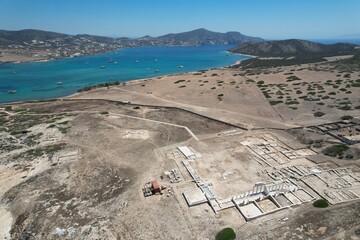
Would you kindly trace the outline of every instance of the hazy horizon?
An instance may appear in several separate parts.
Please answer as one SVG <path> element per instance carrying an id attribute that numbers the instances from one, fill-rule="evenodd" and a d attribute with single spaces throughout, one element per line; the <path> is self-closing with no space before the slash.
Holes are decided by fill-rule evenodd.
<path id="1" fill-rule="evenodd" d="M 163 0 L 152 2 L 143 0 L 131 1 L 117 1 L 113 0 L 103 1 L 75 1 L 65 0 L 60 2 L 41 0 L 26 1 L 22 0 L 0 0 L 0 29 L 12 30 L 35 29 L 72 34 L 87 34 L 116 37 L 140 37 L 145 35 L 158 36 L 170 33 L 184 32 L 202 28 L 217 32 L 237 31 L 246 35 L 260 37 L 266 39 L 282 39 L 291 38 L 314 39 L 325 39 L 342 38 L 339 36 L 356 35 L 360 30 L 360 17 L 357 12 L 360 7 L 360 1 L 348 0 L 343 1 L 329 0 L 321 0 L 315 1 L 305 0 L 300 2 L 280 0 L 268 1 L 263 0 L 247 1 L 230 0 L 221 2 L 213 0 L 188 2 L 175 0 L 170 2 Z"/>

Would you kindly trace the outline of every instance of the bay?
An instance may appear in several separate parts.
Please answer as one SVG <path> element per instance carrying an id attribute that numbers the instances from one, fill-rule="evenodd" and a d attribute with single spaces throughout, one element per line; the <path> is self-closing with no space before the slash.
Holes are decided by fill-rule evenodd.
<path id="1" fill-rule="evenodd" d="M 237 54 L 232 54 L 226 51 L 234 46 L 224 45 L 213 45 L 209 46 L 197 46 L 155 47 L 151 47 L 129 48 L 102 54 L 42 62 L 18 63 L 0 63 L 0 102 L 2 103 L 26 100 L 38 100 L 54 98 L 66 96 L 74 93 L 81 88 L 94 85 L 101 83 L 118 81 L 125 82 L 130 80 L 154 77 L 162 75 L 186 72 L 227 66 L 237 61 L 248 58 L 249 57 Z M 16 90 L 15 94 L 8 94 L 12 90 Z"/>

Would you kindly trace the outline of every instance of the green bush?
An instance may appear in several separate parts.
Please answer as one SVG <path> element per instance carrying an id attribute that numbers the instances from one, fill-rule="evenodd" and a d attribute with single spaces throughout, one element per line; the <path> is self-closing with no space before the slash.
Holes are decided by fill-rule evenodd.
<path id="1" fill-rule="evenodd" d="M 263 95 L 267 98 L 271 98 L 271 97 L 267 91 L 262 91 Z"/>
<path id="2" fill-rule="evenodd" d="M 315 112 L 314 115 L 316 117 L 321 117 L 325 115 L 325 113 L 321 112 Z"/>
<path id="3" fill-rule="evenodd" d="M 185 80 L 178 80 L 174 82 L 174 84 L 178 84 L 179 83 L 187 81 Z"/>
<path id="4" fill-rule="evenodd" d="M 323 199 L 318 199 L 320 200 L 316 200 L 313 204 L 314 207 L 321 208 L 325 208 L 329 206 L 328 202 L 327 201 Z"/>
<path id="5" fill-rule="evenodd" d="M 346 106 L 338 107 L 338 109 L 347 111 L 352 109 L 350 105 L 344 105 Z"/>
<path id="6" fill-rule="evenodd" d="M 301 80 L 301 79 L 294 75 L 290 76 L 286 78 L 287 80 L 287 82 L 295 81 L 300 80 Z"/>
<path id="7" fill-rule="evenodd" d="M 236 235 L 233 229 L 231 228 L 226 228 L 222 230 L 217 234 L 215 239 L 218 240 L 232 240 L 236 239 Z"/>
<path id="8" fill-rule="evenodd" d="M 273 100 L 269 102 L 271 105 L 276 105 L 280 103 L 283 103 L 283 101 L 277 101 Z"/>
<path id="9" fill-rule="evenodd" d="M 247 79 L 246 82 L 247 83 L 251 83 L 255 82 L 255 81 L 251 79 Z"/>
<path id="10" fill-rule="evenodd" d="M 346 116 L 343 116 L 339 119 L 344 120 L 349 120 L 353 119 L 353 117 L 349 115 L 344 115 Z"/>
<path id="11" fill-rule="evenodd" d="M 287 105 L 291 105 L 298 104 L 300 103 L 296 100 L 291 100 L 284 103 Z"/>
<path id="12" fill-rule="evenodd" d="M 328 156 L 334 157 L 338 156 L 342 156 L 345 151 L 349 149 L 350 148 L 346 145 L 342 144 L 339 144 L 335 145 L 328 147 L 323 150 L 323 153 Z"/>
<path id="13" fill-rule="evenodd" d="M 26 134 L 30 132 L 31 131 L 25 130 L 18 130 L 10 132 L 11 135 L 15 135 Z"/>

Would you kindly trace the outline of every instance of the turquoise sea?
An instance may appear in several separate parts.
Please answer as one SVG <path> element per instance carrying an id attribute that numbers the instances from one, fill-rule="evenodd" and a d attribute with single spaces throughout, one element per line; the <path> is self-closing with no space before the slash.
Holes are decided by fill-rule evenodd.
<path id="1" fill-rule="evenodd" d="M 10 64 L 6 63 L 0 64 L 0 102 L 3 103 L 24 100 L 39 100 L 60 97 L 72 94 L 81 88 L 101 83 L 118 81 L 123 82 L 136 79 L 151 77 L 167 74 L 171 74 L 226 66 L 249 57 L 229 53 L 225 51 L 233 46 L 222 45 L 220 46 L 172 47 L 152 47 L 130 48 L 102 54 L 43 62 Z M 16 90 L 15 94 L 8 94 L 12 90 Z"/>

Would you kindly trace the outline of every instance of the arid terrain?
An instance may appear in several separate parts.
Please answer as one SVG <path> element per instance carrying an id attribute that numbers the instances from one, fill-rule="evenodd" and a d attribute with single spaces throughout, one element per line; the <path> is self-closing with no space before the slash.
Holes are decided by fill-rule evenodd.
<path id="1" fill-rule="evenodd" d="M 107 88 L 97 88 L 57 100 L 6 104 L 0 105 L 0 238 L 9 239 L 213 239 L 220 230 L 227 227 L 234 229 L 238 239 L 360 239 L 360 69 L 346 69 L 334 59 L 326 62 L 271 68 L 242 69 L 234 68 L 215 69 L 134 81 Z M 142 190 L 145 184 L 156 179 L 164 188 L 163 193 L 145 197 Z M 319 199 L 325 199 L 329 206 L 325 208 L 314 207 L 313 203 Z M 187 146 L 190 156 L 181 151 L 181 146 Z"/>

